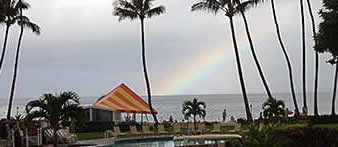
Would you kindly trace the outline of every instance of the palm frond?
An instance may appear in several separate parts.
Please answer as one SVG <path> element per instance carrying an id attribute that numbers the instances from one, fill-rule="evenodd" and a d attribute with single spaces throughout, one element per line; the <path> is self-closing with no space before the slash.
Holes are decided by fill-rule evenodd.
<path id="1" fill-rule="evenodd" d="M 148 10 L 152 7 L 152 2 L 155 0 L 144 0 L 143 7 L 143 11 L 147 11 Z"/>
<path id="2" fill-rule="evenodd" d="M 165 7 L 163 6 L 160 6 L 153 8 L 146 11 L 143 13 L 149 18 L 150 18 L 154 16 L 158 16 L 164 13 L 165 13 Z"/>
<path id="3" fill-rule="evenodd" d="M 113 16 L 114 15 L 119 17 L 119 19 L 117 20 L 121 21 L 128 18 L 128 19 L 133 20 L 138 18 L 139 14 L 137 12 L 126 9 L 120 8 L 121 7 L 118 7 L 114 8 Z"/>
<path id="4" fill-rule="evenodd" d="M 136 11 L 137 9 L 133 4 L 125 0 L 119 0 L 114 3 L 113 4 L 115 8 L 118 7 L 122 7 L 120 8 L 126 9 L 132 11 Z"/>
<path id="5" fill-rule="evenodd" d="M 30 4 L 22 0 L 19 0 L 16 4 L 14 8 L 17 10 L 21 10 L 19 9 L 24 10 L 25 10 L 30 8 Z"/>
<path id="6" fill-rule="evenodd" d="M 18 16 L 14 19 L 17 20 L 18 24 L 19 25 L 29 29 L 34 33 L 38 35 L 40 35 L 40 27 L 34 23 L 30 21 L 28 17 L 24 16 Z"/>
<path id="7" fill-rule="evenodd" d="M 221 4 L 215 0 L 209 0 L 205 1 L 199 2 L 195 4 L 191 7 L 191 11 L 202 11 L 200 10 L 210 12 L 216 14 L 218 13 L 221 8 L 221 6 L 220 8 Z"/>

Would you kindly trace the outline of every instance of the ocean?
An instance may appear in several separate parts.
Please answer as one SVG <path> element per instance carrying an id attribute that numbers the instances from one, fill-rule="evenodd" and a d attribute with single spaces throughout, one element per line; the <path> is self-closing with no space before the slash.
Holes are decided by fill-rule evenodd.
<path id="1" fill-rule="evenodd" d="M 175 95 L 157 96 L 153 96 L 153 107 L 159 111 L 158 116 L 159 121 L 168 120 L 171 115 L 174 120 L 181 121 L 183 118 L 182 109 L 182 105 L 184 101 L 189 100 L 196 98 L 200 101 L 204 101 L 206 104 L 206 108 L 207 114 L 205 119 L 209 121 L 213 121 L 222 120 L 222 113 L 225 108 L 227 112 L 227 121 L 232 116 L 236 118 L 246 118 L 242 95 L 240 94 L 209 94 L 207 95 Z M 248 94 L 249 102 L 252 106 L 251 110 L 254 118 L 258 118 L 260 112 L 262 112 L 262 104 L 267 98 L 265 94 Z M 331 110 L 331 105 L 332 93 L 318 93 L 318 106 L 320 114 L 330 114 Z M 18 113 L 24 113 L 25 109 L 25 104 L 29 101 L 34 99 L 32 98 L 18 98 L 14 100 L 13 105 L 12 114 L 14 115 Z M 291 97 L 292 96 L 288 93 L 273 94 L 277 99 L 284 100 L 286 107 L 293 111 L 294 108 L 293 103 Z M 0 118 L 6 118 L 8 99 L 2 99 L 0 105 Z M 100 97 L 80 97 L 80 104 L 93 104 Z M 313 94 L 308 92 L 307 98 L 308 108 L 309 114 L 313 114 Z M 297 96 L 298 106 L 301 111 L 302 105 L 303 107 L 302 95 L 300 92 Z M 152 119 L 151 115 L 148 115 L 149 120 L 153 120 Z M 146 101 L 147 101 L 147 97 L 143 97 Z"/>

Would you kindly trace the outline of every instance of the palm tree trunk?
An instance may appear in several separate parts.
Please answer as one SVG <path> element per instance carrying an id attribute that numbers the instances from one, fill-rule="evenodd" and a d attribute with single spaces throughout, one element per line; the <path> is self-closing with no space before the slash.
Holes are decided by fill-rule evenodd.
<path id="1" fill-rule="evenodd" d="M 296 98 L 294 87 L 293 81 L 293 77 L 291 63 L 286 50 L 284 46 L 284 44 L 282 40 L 279 28 L 279 26 L 277 18 L 275 9 L 274 0 L 271 0 L 271 4 L 273 13 L 274 23 L 275 23 L 277 36 L 281 47 L 287 63 L 289 74 L 289 80 L 291 91 L 292 96 L 295 109 L 295 116 L 299 116 L 299 111 Z"/>
<path id="2" fill-rule="evenodd" d="M 314 114 L 315 116 L 319 116 L 318 110 L 317 97 L 318 84 L 319 68 L 319 57 L 318 52 L 315 51 L 315 70 L 314 93 Z M 311 19 L 312 25 L 312 31 L 315 44 L 316 46 L 317 42 L 316 35 L 315 36 L 316 32 L 316 27 L 315 20 L 313 14 L 312 8 L 310 0 L 307 0 L 308 10 L 309 8 L 309 14 Z"/>
<path id="3" fill-rule="evenodd" d="M 332 99 L 332 110 L 331 115 L 336 115 L 335 110 L 335 101 L 336 97 L 337 83 L 338 69 L 338 65 L 337 67 L 338 64 L 336 63 L 335 62 L 336 66 L 335 64 L 336 67 L 334 81 L 334 85 Z"/>
<path id="4" fill-rule="evenodd" d="M 153 107 L 152 109 L 151 92 L 150 82 L 149 80 L 147 71 L 146 58 L 145 46 L 144 31 L 144 21 L 145 20 L 141 19 L 141 28 L 142 44 L 142 57 L 144 73 L 145 80 L 147 89 L 148 99 L 149 108 L 154 119 L 155 123 L 155 127 L 157 128 L 158 122 L 156 115 L 154 112 Z"/>
<path id="5" fill-rule="evenodd" d="M 11 109 L 14 95 L 15 91 L 16 81 L 17 76 L 17 72 L 19 61 L 20 50 L 22 38 L 23 37 L 23 33 L 24 29 L 22 25 L 21 28 L 18 42 L 16 54 L 15 60 L 14 71 L 12 82 L 10 94 L 9 101 L 8 111 L 7 114 L 7 118 L 10 118 L 11 114 Z M 22 13 L 21 11 L 20 13 Z"/>
<path id="6" fill-rule="evenodd" d="M 253 122 L 253 121 L 249 106 L 248 99 L 245 86 L 242 70 L 240 60 L 238 49 L 237 45 L 235 32 L 234 27 L 233 20 L 232 16 L 229 16 L 231 29 L 233 42 L 235 54 L 236 58 L 237 66 L 239 77 L 242 93 L 244 101 L 245 108 L 247 117 L 247 119 L 249 122 Z"/>
<path id="7" fill-rule="evenodd" d="M 55 125 L 53 128 L 53 146 L 56 147 L 57 147 L 57 137 L 58 139 L 57 133 L 57 129 Z"/>
<path id="8" fill-rule="evenodd" d="M 10 25 L 6 25 L 5 38 L 4 39 L 3 48 L 0 61 L 0 74 L 1 72 L 2 66 L 4 61 L 5 55 L 7 44 L 8 37 Z"/>
<path id="9" fill-rule="evenodd" d="M 241 10 L 241 14 L 244 22 L 247 35 L 251 50 L 252 55 L 253 57 L 258 71 L 261 79 L 263 83 L 264 87 L 269 98 L 272 98 L 273 97 L 271 93 L 266 80 L 263 72 L 258 59 L 256 55 L 253 43 L 250 32 L 246 17 L 244 12 L 242 11 Z"/>
<path id="10" fill-rule="evenodd" d="M 304 9 L 303 0 L 300 0 L 301 16 L 302 35 L 302 51 L 303 55 L 302 60 L 303 64 L 302 73 L 303 94 L 303 111 L 304 115 L 306 113 L 307 115 L 307 108 L 306 87 L 306 51 L 305 34 L 305 24 Z"/>
<path id="11" fill-rule="evenodd" d="M 195 113 L 193 117 L 194 121 L 193 119 L 194 127 L 194 131 L 195 133 L 197 129 L 196 124 L 196 117 Z"/>

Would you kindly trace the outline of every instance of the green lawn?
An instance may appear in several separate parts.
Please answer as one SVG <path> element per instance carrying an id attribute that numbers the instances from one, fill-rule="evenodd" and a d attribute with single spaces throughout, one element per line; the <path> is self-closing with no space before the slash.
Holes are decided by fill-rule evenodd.
<path id="1" fill-rule="evenodd" d="M 313 125 L 313 127 L 320 128 L 325 128 L 338 129 L 338 124 L 316 124 L 318 125 Z"/>
<path id="2" fill-rule="evenodd" d="M 100 139 L 104 138 L 104 132 L 90 132 L 86 133 L 76 133 L 77 136 L 79 140 L 87 140 Z"/>

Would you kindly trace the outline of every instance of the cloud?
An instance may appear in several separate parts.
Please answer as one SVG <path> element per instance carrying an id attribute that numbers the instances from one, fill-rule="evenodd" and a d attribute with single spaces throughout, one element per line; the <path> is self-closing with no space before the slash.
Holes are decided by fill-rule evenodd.
<path id="1" fill-rule="evenodd" d="M 49 1 L 31 1 L 32 8 L 27 13 L 33 21 L 41 25 L 43 33 L 38 37 L 27 31 L 24 37 L 23 49 L 16 93 L 16 97 L 36 97 L 46 92 L 57 92 L 61 90 L 75 90 L 82 96 L 100 96 L 121 82 L 125 82 L 140 94 L 145 94 L 145 86 L 142 71 L 139 20 L 118 22 L 116 17 L 112 16 L 112 0 L 95 1 L 85 0 L 51 0 Z M 239 84 L 232 46 L 228 19 L 222 15 L 214 15 L 201 12 L 190 12 L 191 1 L 178 1 L 158 0 L 155 5 L 162 4 L 167 7 L 167 12 L 163 15 L 146 21 L 146 34 L 147 62 L 152 86 L 153 94 L 187 94 L 218 93 L 240 93 Z M 269 2 L 249 12 L 248 17 L 252 34 L 254 38 L 258 55 L 270 86 L 274 92 L 289 92 L 289 87 L 286 67 L 284 58 L 281 53 L 275 34 Z M 296 88 L 300 92 L 300 74 L 301 62 L 298 1 L 287 0 L 289 1 L 276 1 L 281 28 L 294 68 Z M 260 93 L 264 92 L 250 53 L 241 19 L 236 16 L 235 21 L 244 73 L 249 93 Z M 0 98 L 7 98 L 11 79 L 12 66 L 14 55 L 14 49 L 17 38 L 17 28 L 13 28 L 8 55 L 3 74 L 0 78 Z M 322 61 L 327 57 L 322 57 L 321 72 L 321 91 L 328 91 L 331 87 L 332 68 Z M 194 77 L 194 73 L 199 74 L 199 78 L 188 82 L 179 92 L 168 93 L 174 85 L 167 85 L 172 81 L 183 78 L 190 71 Z M 313 63 L 313 57 L 310 27 L 307 32 L 308 42 L 308 90 L 312 91 Z M 222 55 L 223 60 L 219 63 L 207 65 L 207 58 L 215 54 Z M 315 1 L 313 5 L 317 12 L 321 2 Z"/>

